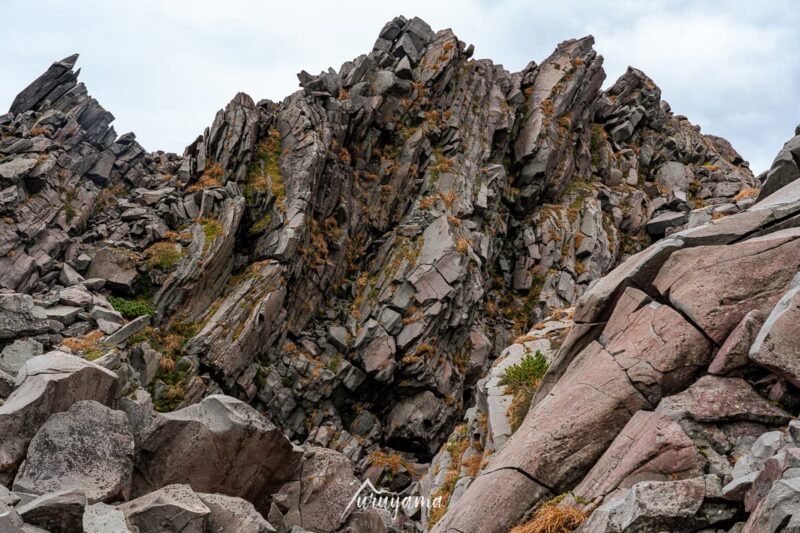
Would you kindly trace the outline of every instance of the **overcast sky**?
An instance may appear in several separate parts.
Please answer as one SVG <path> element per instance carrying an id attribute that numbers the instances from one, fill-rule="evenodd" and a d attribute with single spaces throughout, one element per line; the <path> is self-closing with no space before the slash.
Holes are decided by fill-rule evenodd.
<path id="1" fill-rule="evenodd" d="M 78 51 L 82 77 L 92 95 L 116 116 L 117 133 L 134 131 L 145 148 L 181 152 L 239 90 L 258 100 L 265 97 L 278 101 L 299 88 L 295 74 L 303 69 L 315 73 L 369 51 L 383 24 L 397 14 L 422 17 L 436 30 L 451 27 L 461 40 L 475 45 L 475 57 L 489 58 L 511 70 L 519 70 L 530 60 L 542 61 L 560 41 L 593 33 L 597 49 L 605 58 L 608 86 L 632 64 L 652 77 L 675 112 L 686 115 L 705 132 L 727 137 L 757 172 L 767 169 L 782 143 L 792 136 L 800 117 L 800 10 L 794 0 L 748 1 L 701 0 L 637 1 L 548 0 L 544 2 L 513 0 L 407 0 L 400 2 L 381 0 L 268 1 L 264 0 L 82 0 L 62 1 L 0 0 L 0 109 L 7 109 L 16 94 L 53 62 Z"/>

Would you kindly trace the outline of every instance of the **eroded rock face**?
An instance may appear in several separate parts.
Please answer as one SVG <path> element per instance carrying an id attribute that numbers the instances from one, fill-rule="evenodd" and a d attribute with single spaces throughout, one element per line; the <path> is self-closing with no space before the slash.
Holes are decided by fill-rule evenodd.
<path id="1" fill-rule="evenodd" d="M 80 490 L 71 489 L 50 493 L 38 497 L 16 508 L 16 512 L 22 517 L 25 522 L 48 531 L 59 533 L 66 533 L 81 530 L 82 519 L 87 502 L 85 494 Z"/>
<path id="2" fill-rule="evenodd" d="M 448 514 L 436 529 L 446 531 L 449 526 L 458 528 L 467 515 L 476 520 L 477 527 L 500 532 L 505 525 L 519 520 L 524 512 L 546 494 L 559 492 L 582 477 L 638 410 L 655 406 L 662 395 L 677 390 L 688 382 L 708 360 L 710 347 L 703 335 L 671 308 L 657 304 L 635 289 L 628 289 L 625 299 L 629 304 L 619 306 L 619 316 L 612 315 L 602 335 L 580 352 L 547 396 L 531 409 L 522 425 L 457 503 L 456 508 L 474 505 L 480 510 L 486 503 L 480 500 L 497 481 L 494 472 L 502 472 L 503 478 L 522 477 L 540 488 L 506 502 L 490 516 Z"/>
<path id="3" fill-rule="evenodd" d="M 800 367 L 795 356 L 798 352 L 794 347 L 799 343 L 794 331 L 798 314 L 798 290 L 798 279 L 792 282 L 793 287 L 786 292 L 774 308 L 759 331 L 749 351 L 750 360 L 771 370 L 796 386 L 800 385 Z"/>
<path id="4" fill-rule="evenodd" d="M 312 447 L 306 450 L 300 472 L 299 514 L 301 526 L 312 531 L 328 532 L 339 531 L 343 522 L 342 517 L 346 520 L 355 509 L 346 509 L 362 483 L 355 477 L 352 463 L 343 455 L 328 449 Z"/>
<path id="5" fill-rule="evenodd" d="M 266 533 L 276 531 L 257 511 L 252 504 L 239 498 L 217 494 L 199 494 L 201 500 L 210 509 L 210 515 L 207 526 L 212 531 L 233 531 L 245 533 Z"/>
<path id="6" fill-rule="evenodd" d="M 695 530 L 729 520 L 735 515 L 735 511 L 711 504 L 704 507 L 706 496 L 714 497 L 713 481 L 700 477 L 681 481 L 647 482 L 639 483 L 597 509 L 578 531 L 586 532 L 621 533 L 625 531 L 646 531 L 671 530 L 686 531 Z"/>
<path id="7" fill-rule="evenodd" d="M 714 247 L 700 247 L 681 250 L 672 255 L 653 282 L 661 294 L 668 298 L 673 306 L 682 312 L 718 344 L 722 344 L 733 329 L 750 310 L 757 310 L 767 315 L 787 289 L 800 264 L 800 243 L 794 234 L 783 235 L 779 232 L 773 235 L 769 235 L 730 246 Z"/>
<path id="8" fill-rule="evenodd" d="M 671 478 L 686 478 L 702 475 L 707 462 L 691 439 L 677 422 L 662 414 L 648 411 L 638 411 L 620 433 L 598 462 L 574 490 L 575 495 L 590 501 L 603 498 L 619 489 L 627 489 L 641 480 L 658 480 L 665 481 Z"/>

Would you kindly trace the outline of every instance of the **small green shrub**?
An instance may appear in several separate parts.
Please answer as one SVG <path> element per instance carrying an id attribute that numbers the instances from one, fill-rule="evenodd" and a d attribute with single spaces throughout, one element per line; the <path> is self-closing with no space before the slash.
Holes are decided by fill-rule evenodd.
<path id="1" fill-rule="evenodd" d="M 156 312 L 151 302 L 144 300 L 128 300 L 128 299 L 111 296 L 107 299 L 112 306 L 112 307 L 126 318 L 131 319 L 146 315 L 149 316 L 154 316 Z"/>
<path id="2" fill-rule="evenodd" d="M 513 393 L 521 387 L 538 387 L 540 380 L 544 375 L 548 368 L 548 362 L 538 349 L 534 355 L 526 354 L 519 364 L 512 365 L 507 368 L 502 376 L 499 384 L 507 387 L 508 392 Z"/>
<path id="3" fill-rule="evenodd" d="M 501 377 L 499 384 L 506 387 L 505 393 L 514 395 L 510 408 L 506 414 L 513 431 L 516 431 L 524 419 L 529 409 L 533 396 L 549 366 L 544 356 L 537 350 L 534 355 L 526 354 L 520 363 L 509 366 Z"/>

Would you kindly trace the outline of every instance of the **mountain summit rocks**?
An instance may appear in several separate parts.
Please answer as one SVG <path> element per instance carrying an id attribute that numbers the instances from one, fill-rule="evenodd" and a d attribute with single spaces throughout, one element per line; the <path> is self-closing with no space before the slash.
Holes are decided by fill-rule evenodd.
<path id="1" fill-rule="evenodd" d="M 604 91 L 605 72 L 591 36 L 560 43 L 549 56 L 514 73 L 483 58 L 448 30 L 435 31 L 421 19 L 397 17 L 385 25 L 370 52 L 317 75 L 299 73 L 300 90 L 277 103 L 238 93 L 181 155 L 143 150 L 131 133 L 117 136 L 107 112 L 78 80 L 77 55 L 58 61 L 18 95 L 0 123 L 0 427 L 0 480 L 12 527 L 26 523 L 53 530 L 134 528 L 363 531 L 507 531 L 552 498 L 574 490 L 593 527 L 732 527 L 737 519 L 770 525 L 793 501 L 793 440 L 774 448 L 755 442 L 786 424 L 797 405 L 795 365 L 789 362 L 798 204 L 791 140 L 761 184 L 732 146 L 673 113 L 655 83 L 634 67 Z M 391 517 L 384 509 L 343 511 L 349 485 L 364 479 L 401 495 L 442 496 L 443 508 Z M 500 384 L 504 370 L 538 350 L 550 368 L 523 405 Z M 675 498 L 674 515 L 647 505 L 654 497 Z M 57 460 L 72 449 L 81 451 L 73 464 Z M 714 393 L 732 401 L 696 405 Z M 686 517 L 717 509 L 719 519 Z M 80 442 L 59 437 L 82 427 Z M 727 459 L 749 457 L 735 473 Z M 507 405 L 517 410 L 514 422 L 504 420 Z M 672 456 L 681 464 L 665 474 Z M 702 378 L 710 364 L 717 378 Z"/>

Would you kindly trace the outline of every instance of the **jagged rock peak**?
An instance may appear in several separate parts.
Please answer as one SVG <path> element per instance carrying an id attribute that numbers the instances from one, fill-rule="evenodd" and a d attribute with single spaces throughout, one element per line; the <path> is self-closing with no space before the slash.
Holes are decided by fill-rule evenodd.
<path id="1" fill-rule="evenodd" d="M 78 59 L 79 54 L 74 54 L 55 63 L 16 97 L 10 108 L 10 112 L 15 114 L 30 110 L 37 110 L 48 98 L 53 101 L 60 97 L 69 85 L 77 80 L 78 73 L 72 71 Z M 61 94 L 53 92 L 61 87 Z"/>

